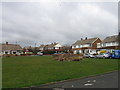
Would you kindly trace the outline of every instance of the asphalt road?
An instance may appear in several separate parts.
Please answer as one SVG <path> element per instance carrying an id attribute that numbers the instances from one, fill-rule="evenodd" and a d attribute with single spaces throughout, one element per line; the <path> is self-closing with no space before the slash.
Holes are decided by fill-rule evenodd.
<path id="1" fill-rule="evenodd" d="M 116 71 L 114 72 L 112 72 L 100 75 L 93 76 L 84 78 L 70 80 L 61 82 L 59 82 L 51 84 L 42 85 L 33 87 L 33 88 L 37 87 L 35 88 L 118 88 L 118 72 Z"/>

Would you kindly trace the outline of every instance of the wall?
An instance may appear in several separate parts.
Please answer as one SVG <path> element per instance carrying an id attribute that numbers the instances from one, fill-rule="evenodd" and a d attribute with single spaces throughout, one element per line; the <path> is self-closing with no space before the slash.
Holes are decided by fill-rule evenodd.
<path id="1" fill-rule="evenodd" d="M 92 47 L 97 48 L 97 43 L 101 43 L 102 41 L 98 38 L 92 45 Z"/>

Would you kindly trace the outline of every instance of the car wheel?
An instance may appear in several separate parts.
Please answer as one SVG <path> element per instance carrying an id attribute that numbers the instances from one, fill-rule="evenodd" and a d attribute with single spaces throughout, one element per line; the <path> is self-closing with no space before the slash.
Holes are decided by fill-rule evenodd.
<path id="1" fill-rule="evenodd" d="M 112 57 L 108 57 L 111 59 L 112 59 Z"/>
<path id="2" fill-rule="evenodd" d="M 105 56 L 102 58 L 105 59 Z"/>

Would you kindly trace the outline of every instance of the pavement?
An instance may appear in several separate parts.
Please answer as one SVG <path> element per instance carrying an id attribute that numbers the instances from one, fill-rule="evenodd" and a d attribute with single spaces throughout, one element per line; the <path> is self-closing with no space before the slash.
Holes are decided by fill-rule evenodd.
<path id="1" fill-rule="evenodd" d="M 118 71 L 113 71 L 115 72 L 111 72 L 99 75 L 92 76 L 84 78 L 75 79 L 69 80 L 64 81 L 50 84 L 46 84 L 38 86 L 33 87 L 35 86 L 32 87 L 35 88 L 62 88 L 60 89 L 65 88 L 118 88 Z"/>

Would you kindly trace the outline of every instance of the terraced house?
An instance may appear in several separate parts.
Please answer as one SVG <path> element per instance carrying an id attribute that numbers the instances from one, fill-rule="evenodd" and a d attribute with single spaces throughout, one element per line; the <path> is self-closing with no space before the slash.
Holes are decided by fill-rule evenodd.
<path id="1" fill-rule="evenodd" d="M 81 53 L 89 53 L 93 54 L 97 52 L 97 43 L 101 43 L 102 41 L 97 37 L 93 38 L 89 38 L 89 40 L 87 37 L 84 39 L 81 38 L 81 40 L 79 40 L 72 44 L 72 50 L 74 54 Z"/>
<path id="2" fill-rule="evenodd" d="M 120 32 L 118 35 L 110 36 L 106 37 L 102 42 L 97 44 L 97 47 L 100 49 L 104 49 L 108 52 L 111 52 L 116 49 L 120 49 L 120 43 L 119 45 L 120 40 L 119 42 L 120 36 Z"/>

